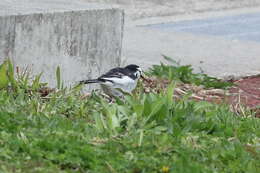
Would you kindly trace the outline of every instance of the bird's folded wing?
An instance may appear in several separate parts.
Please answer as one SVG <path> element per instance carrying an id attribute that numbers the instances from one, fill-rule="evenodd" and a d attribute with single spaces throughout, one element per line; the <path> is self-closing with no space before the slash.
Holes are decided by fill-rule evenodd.
<path id="1" fill-rule="evenodd" d="M 116 68 L 112 69 L 108 72 L 104 74 L 101 76 L 99 77 L 102 78 L 122 78 L 124 76 L 128 75 L 128 73 L 127 75 L 128 71 L 122 68 Z"/>

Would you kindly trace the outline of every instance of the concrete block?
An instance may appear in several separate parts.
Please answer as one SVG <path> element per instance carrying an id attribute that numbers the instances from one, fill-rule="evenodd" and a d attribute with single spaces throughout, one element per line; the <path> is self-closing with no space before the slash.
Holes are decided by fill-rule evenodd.
<path id="1" fill-rule="evenodd" d="M 33 0 L 5 0 L 0 2 L 0 61 L 7 57 L 11 58 L 16 66 L 22 69 L 27 68 L 31 69 L 33 75 L 43 72 L 42 80 L 47 82 L 52 86 L 56 85 L 55 72 L 57 65 L 61 67 L 62 78 L 67 85 L 79 80 L 96 77 L 114 66 L 119 66 L 120 62 L 122 42 L 123 26 L 123 20 L 124 16 L 122 10 L 105 6 L 87 3 L 79 1 L 61 0 L 43 0 L 39 1 Z"/>

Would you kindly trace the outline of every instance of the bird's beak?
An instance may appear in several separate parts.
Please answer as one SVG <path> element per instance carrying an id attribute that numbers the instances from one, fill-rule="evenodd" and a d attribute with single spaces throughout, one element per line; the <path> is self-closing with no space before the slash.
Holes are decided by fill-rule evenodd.
<path id="1" fill-rule="evenodd" d="M 142 73 L 140 77 L 141 77 L 141 79 L 145 80 L 143 81 L 148 81 L 147 77 L 143 74 L 145 73 Z"/>

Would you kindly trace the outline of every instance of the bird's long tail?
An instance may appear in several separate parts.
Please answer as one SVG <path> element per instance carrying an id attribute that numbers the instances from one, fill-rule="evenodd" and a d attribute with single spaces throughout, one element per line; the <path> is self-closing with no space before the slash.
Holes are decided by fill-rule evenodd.
<path id="1" fill-rule="evenodd" d="M 97 83 L 101 82 L 97 79 L 92 79 L 88 80 L 84 80 L 80 81 L 80 84 L 86 84 Z"/>

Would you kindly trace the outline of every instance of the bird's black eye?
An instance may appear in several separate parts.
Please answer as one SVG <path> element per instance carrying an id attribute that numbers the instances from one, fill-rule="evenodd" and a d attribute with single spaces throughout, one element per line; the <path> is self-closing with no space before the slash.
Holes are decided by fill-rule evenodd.
<path id="1" fill-rule="evenodd" d="M 141 74 L 140 71 L 138 71 L 135 73 L 135 77 L 139 78 Z"/>

